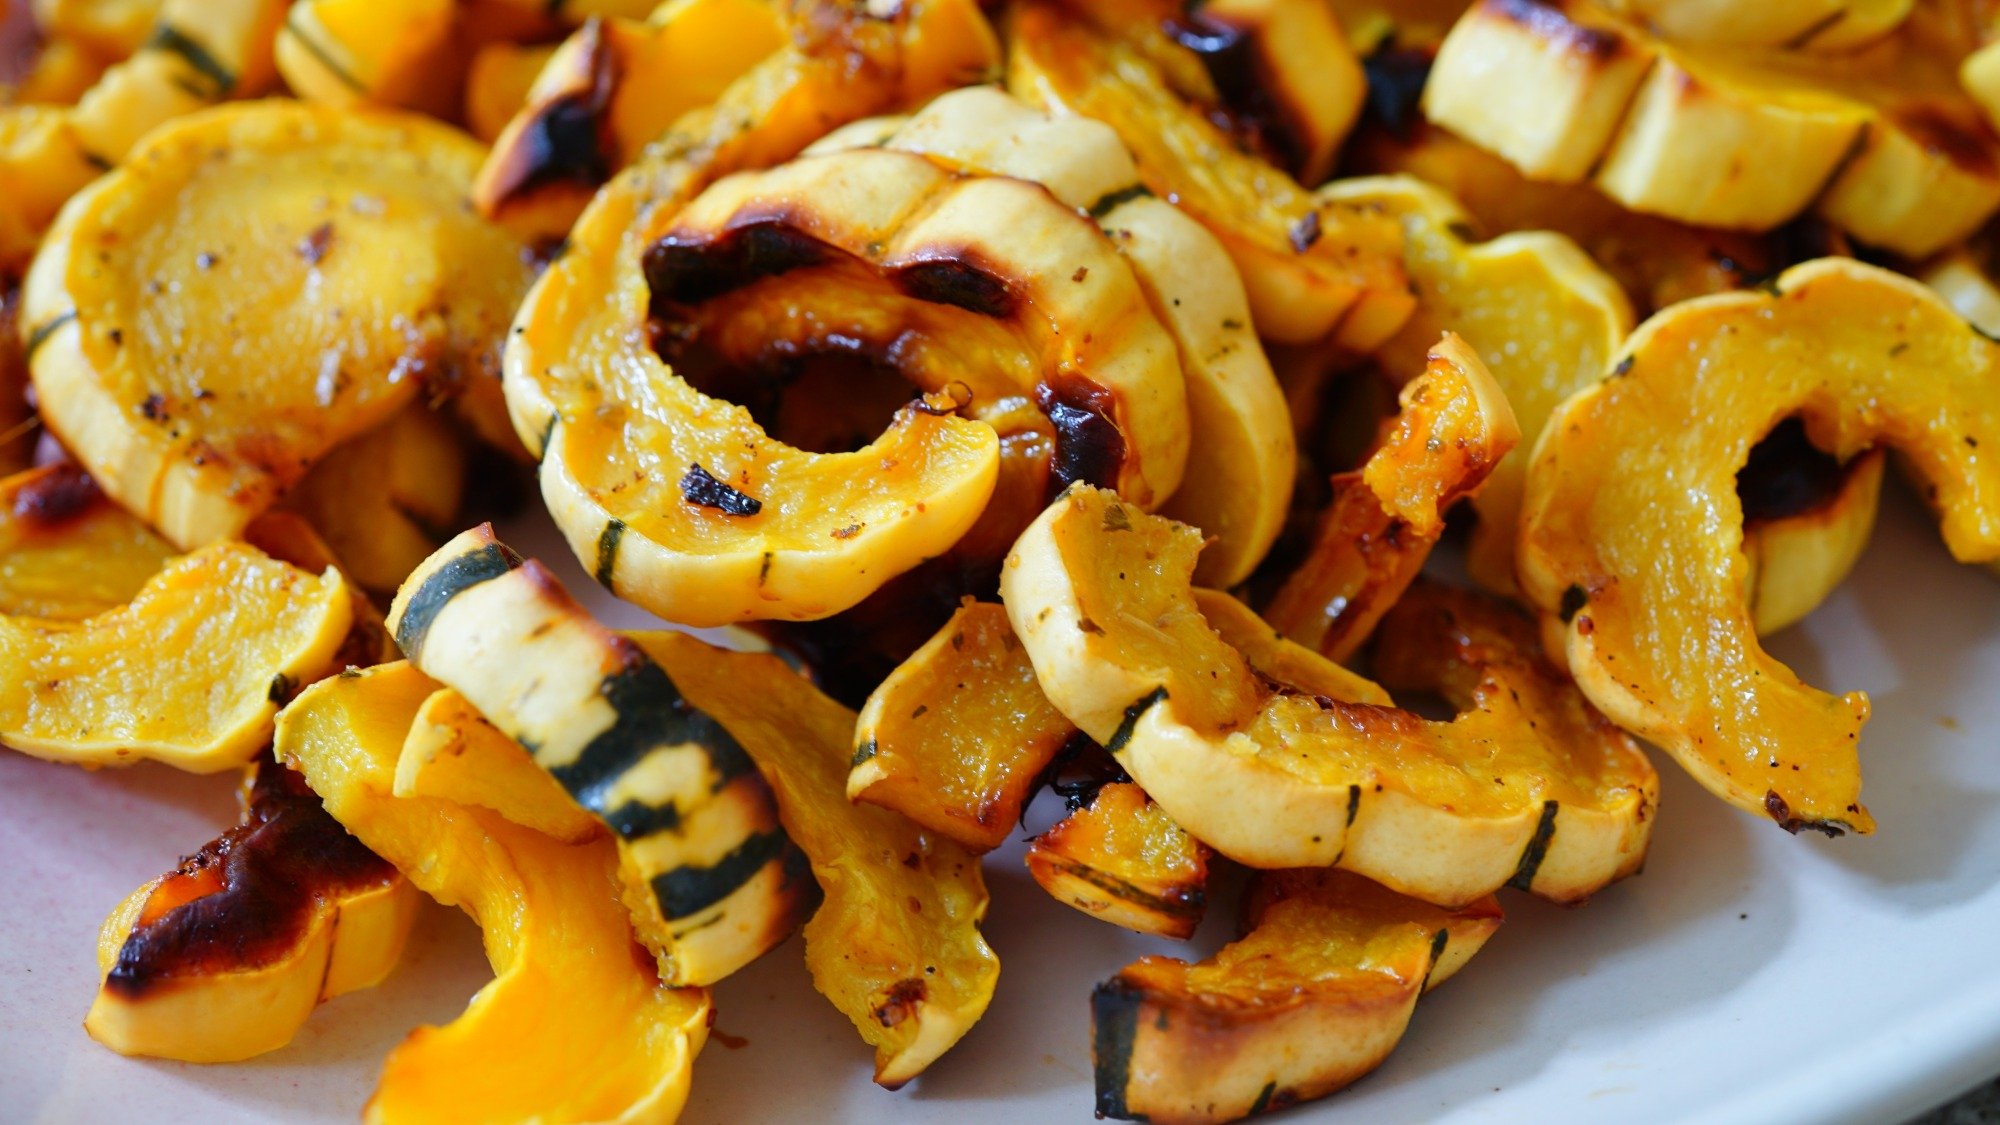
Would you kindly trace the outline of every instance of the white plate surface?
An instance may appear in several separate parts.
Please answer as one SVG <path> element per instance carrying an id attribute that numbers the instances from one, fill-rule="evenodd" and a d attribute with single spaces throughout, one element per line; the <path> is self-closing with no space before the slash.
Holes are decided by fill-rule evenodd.
<path id="1" fill-rule="evenodd" d="M 1771 646 L 1812 684 L 1872 692 L 1876 716 L 1863 734 L 1867 800 L 1882 826 L 1873 839 L 1792 838 L 1707 796 L 1662 757 L 1666 792 L 1646 873 L 1574 911 L 1509 895 L 1509 920 L 1477 960 L 1420 1006 L 1403 1046 L 1380 1071 L 1343 1094 L 1290 1115 L 1293 1121 L 1895 1121 L 2000 1071 L 2000 609 L 2000 581 L 1950 562 L 1921 513 L 1897 495 L 1854 579 L 1810 619 Z M 434 908 L 420 924 L 404 964 L 382 987 L 326 1004 L 290 1047 L 252 1063 L 216 1068 L 122 1059 L 91 1043 L 79 1026 L 96 984 L 92 941 L 103 915 L 133 888 L 199 845 L 234 816 L 229 779 L 185 777 L 155 766 L 94 775 L 0 752 L 0 850 L 10 869 L 0 900 L 0 1121 L 354 1121 L 385 1052 L 417 1024 L 449 1019 L 487 976 L 474 928 L 457 913 Z M 1016 842 L 987 861 L 993 904 L 988 933 L 1004 964 L 999 994 L 985 1020 L 923 1079 L 894 1095 L 868 1083 L 867 1053 L 844 1020 L 810 989 L 796 939 L 718 988 L 718 1030 L 749 1042 L 732 1050 L 716 1037 L 699 1060 L 686 1121 L 1049 1122 L 1090 1119 L 1088 988 L 1130 959 L 1170 944 L 1122 933 L 1053 903 L 1027 877 Z M 622 625 L 646 620 L 592 587 L 543 528 L 515 535 L 561 569 L 579 595 Z M 1228 936 L 1226 904 L 1199 937 L 1204 952 Z"/>

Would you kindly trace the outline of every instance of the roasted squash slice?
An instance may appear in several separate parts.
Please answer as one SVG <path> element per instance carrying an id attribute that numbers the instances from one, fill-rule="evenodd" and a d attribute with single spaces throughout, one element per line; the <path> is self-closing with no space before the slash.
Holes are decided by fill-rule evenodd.
<path id="1" fill-rule="evenodd" d="M 456 79 L 463 73 L 452 65 L 454 6 L 451 0 L 403 0 L 391 5 L 370 0 L 292 0 L 274 44 L 274 60 L 289 89 L 299 98 L 339 105 L 371 104 L 419 109 L 442 116 L 455 115 Z"/>
<path id="2" fill-rule="evenodd" d="M 460 693 L 502 732 L 530 749 L 536 762 L 613 832 L 620 857 L 620 888 L 643 942 L 658 954 L 662 980 L 679 985 L 712 984 L 788 937 L 813 895 L 803 865 L 780 826 L 772 795 L 736 737 L 710 716 L 688 705 L 672 678 L 636 645 L 593 620 L 540 563 L 522 560 L 482 526 L 450 541 L 413 573 L 393 602 L 388 626 L 410 661 Z"/>
<path id="3" fill-rule="evenodd" d="M 175 550 L 136 518 L 105 499 L 92 480 L 73 464 L 56 463 L 0 479 L 0 616 L 76 622 L 126 605 L 173 559 Z"/>
<path id="4" fill-rule="evenodd" d="M 474 187 L 474 199 L 481 212 L 504 223 L 524 214 L 548 228 L 536 233 L 561 234 L 603 184 L 686 112 L 712 104 L 730 85 L 785 44 L 784 12 L 769 0 L 680 0 L 664 4 L 646 21 L 592 19 L 564 41 L 535 80 L 524 104 L 500 133 Z"/>
<path id="5" fill-rule="evenodd" d="M 1225 855 L 1257 868 L 1340 865 L 1427 901 L 1461 905 L 1510 883 L 1564 902 L 1580 898 L 1636 869 L 1649 835 L 1658 779 L 1636 745 L 1593 712 L 1537 654 L 1499 631 L 1437 655 L 1437 667 L 1463 670 L 1451 683 L 1425 684 L 1452 694 L 1468 684 L 1467 709 L 1451 722 L 1432 722 L 1392 707 L 1329 696 L 1314 685 L 1287 685 L 1245 658 L 1209 626 L 1188 584 L 1200 537 L 1189 529 L 1137 511 L 1102 491 L 1078 485 L 1063 496 L 1024 534 L 1001 577 L 1006 609 L 1052 702 L 1087 734 L 1102 743 L 1177 823 Z M 1540 870 L 1558 838 L 1577 849 L 1547 873 Z"/>
<path id="6" fill-rule="evenodd" d="M 1221 243 L 1179 209 L 1147 192 L 1116 134 L 1099 122 L 1073 117 L 1050 117 L 991 87 L 975 87 L 942 95 L 913 118 L 862 121 L 817 143 L 807 152 L 836 151 L 857 142 L 923 154 L 953 170 L 1040 182 L 1060 203 L 1088 211 L 1131 267 L 1154 312 L 1177 345 L 1188 401 L 1189 444 L 1183 481 L 1162 510 L 1213 535 L 1217 542 L 1204 557 L 1200 581 L 1223 587 L 1246 579 L 1282 528 L 1291 492 L 1296 457 L 1282 393 L 1251 327 L 1247 298 Z M 1009 543 L 1025 522 L 1002 529 Z"/>
<path id="7" fill-rule="evenodd" d="M 1753 623 L 1759 636 L 1768 636 L 1801 620 L 1829 596 L 1851 572 L 1873 532 L 1886 457 L 1883 450 L 1868 450 L 1842 463 L 1812 447 L 1801 422 L 1795 419 L 1781 424 L 1752 449 L 1736 484 L 1743 510 L 1743 550 L 1748 566 L 1745 589 Z"/>
<path id="8" fill-rule="evenodd" d="M 1748 561 L 1740 549 L 1742 511 L 1733 483 L 1753 444 L 1779 423 L 1798 414 L 1814 444 L 1841 458 L 1878 444 L 1899 450 L 1941 515 L 1945 542 L 1961 562 L 2000 559 L 2000 428 L 2000 346 L 1973 330 L 1927 287 L 1883 270 L 1840 258 L 1795 266 L 1764 291 L 1703 298 L 1657 314 L 1632 336 L 1605 380 L 1567 401 L 1553 419 L 1531 467 L 1519 563 L 1523 590 L 1539 610 L 1561 622 L 1562 649 L 1579 686 L 1620 725 L 1665 748 L 1711 791 L 1745 810 L 1766 813 L 1789 830 L 1872 832 L 1875 823 L 1859 800 L 1858 736 L 1870 710 L 1864 693 L 1831 696 L 1807 686 L 1757 644 L 1746 594 Z"/>
<path id="9" fill-rule="evenodd" d="M 1265 615 L 1286 637 L 1343 662 L 1365 642 L 1379 620 L 1419 571 L 1444 529 L 1444 512 L 1455 500 L 1477 493 L 1522 436 L 1507 396 L 1467 342 L 1448 334 L 1430 350 L 1422 374 L 1404 387 L 1394 425 L 1361 470 L 1334 475 L 1332 501 L 1323 512 L 1312 549 L 1266 607 Z M 1512 560 L 1489 545 L 1489 554 Z"/>
<path id="10" fill-rule="evenodd" d="M 1018 821 L 1039 777 L 1077 729 L 1048 701 L 1001 605 L 970 601 L 869 696 L 853 732 L 852 766 L 844 789 L 850 799 L 897 811 L 916 824 L 980 853 L 999 847 Z"/>
<path id="11" fill-rule="evenodd" d="M 114 498 L 186 548 L 235 535 L 333 447 L 381 423 L 426 392 L 440 398 L 458 391 L 498 404 L 493 375 L 506 319 L 527 284 L 530 265 L 513 239 L 468 213 L 462 197 L 481 150 L 464 135 L 414 116 L 344 112 L 299 103 L 270 101 L 212 111 L 162 130 L 67 209 L 29 274 L 22 310 L 35 386 L 45 421 Z"/>
<path id="12" fill-rule="evenodd" d="M 1179 939 L 1190 938 L 1205 912 L 1209 849 L 1178 826 L 1133 783 L 1111 783 L 1031 842 L 1025 859 L 1032 876 L 1053 897 L 1085 913 L 1135 931 Z"/>
<path id="13" fill-rule="evenodd" d="M 816 690 L 775 656 L 723 651 L 679 632 L 634 634 L 632 638 L 685 688 L 689 702 L 736 731 L 774 791 L 785 828 L 809 859 L 826 899 L 804 927 L 807 963 L 816 986 L 875 1049 L 875 1081 L 891 1090 L 910 1080 L 959 1040 L 983 1014 L 994 992 L 1000 964 L 978 929 L 989 903 L 977 856 L 889 811 L 848 802 L 844 792 L 855 715 Z"/>
<path id="14" fill-rule="evenodd" d="M 541 768 L 522 745 L 503 734 L 458 692 L 444 687 L 425 700 L 413 721 L 397 761 L 393 792 L 396 797 L 423 797 L 491 809 L 513 822 L 566 843 L 581 843 L 606 833 L 603 823 L 576 802 L 547 771 Z"/>
<path id="15" fill-rule="evenodd" d="M 437 529 L 451 527 L 457 519 L 464 492 L 466 472 L 465 451 L 449 422 L 420 402 L 411 404 L 389 421 L 329 451 L 286 497 L 286 505 L 304 516 L 325 539 L 351 579 L 370 591 L 389 595 L 447 537 Z"/>
<path id="16" fill-rule="evenodd" d="M 468 130 L 481 141 L 491 145 L 526 105 L 532 88 L 559 46 L 555 44 L 522 44 L 502 40 L 482 45 L 474 54 L 469 65 L 464 96 L 464 113 Z"/>
<path id="17" fill-rule="evenodd" d="M 1821 53 L 1849 51 L 1862 47 L 1894 31 L 1911 13 L 1915 0 L 1767 0 L 1749 5 L 1728 0 L 1607 0 L 1610 7 L 1648 23 L 1670 39 L 1744 47 L 1777 47 Z"/>
<path id="18" fill-rule="evenodd" d="M 390 1055 L 364 1117 L 371 1122 L 488 1121 L 658 1121 L 674 1119 L 685 1100 L 693 1059 L 705 1041 L 711 1008 L 706 989 L 666 987 L 634 943 L 630 917 L 617 898 L 619 859 L 609 839 L 568 846 L 484 809 L 431 798 L 393 796 L 397 757 L 413 718 L 439 686 L 405 664 L 391 664 L 322 681 L 287 708 L 278 727 L 277 750 L 322 797 L 332 816 L 433 898 L 465 909 L 485 931 L 485 948 L 497 976 L 451 1024 L 419 1029 Z"/>
<path id="19" fill-rule="evenodd" d="M 1160 197 L 1171 200 L 1212 231 L 1235 260 L 1246 286 L 1258 334 L 1283 343 L 1307 343 L 1335 333 L 1340 343 L 1359 348 L 1371 347 L 1395 331 L 1414 307 L 1402 273 L 1399 230 L 1386 218 L 1343 208 L 1323 208 L 1284 171 L 1240 149 L 1230 135 L 1183 99 L 1156 64 L 1131 42 L 1104 34 L 1051 5 L 1026 3 L 1010 12 L 1008 89 L 1033 105 L 1101 120 L 1112 127 L 1132 153 L 1147 187 Z"/>
<path id="20" fill-rule="evenodd" d="M 140 887 L 107 918 L 98 942 L 100 969 L 105 975 L 84 1026 L 95 1040 L 121 1053 L 206 1063 L 248 1059 L 287 1044 L 320 1001 L 377 984 L 395 967 L 422 896 L 392 866 L 372 853 L 325 812 L 317 795 L 292 771 L 266 756 L 245 779 L 242 822 L 179 863 L 179 868 Z"/>
<path id="21" fill-rule="evenodd" d="M 1572 182 L 1589 177 L 1603 192 L 1634 210 L 1715 226 L 1766 230 L 1810 208 L 1866 243 L 1919 257 L 1961 240 L 2000 208 L 2000 144 L 1955 81 L 1956 62 L 1919 36 L 1898 36 L 1864 58 L 1810 63 L 1782 53 L 1749 54 L 1671 44 L 1589 2 L 1559 5 L 1540 0 L 1480 0 L 1454 28 L 1440 49 L 1424 99 L 1430 119 L 1504 156 L 1530 176 Z"/>
<path id="22" fill-rule="evenodd" d="M 1921 279 L 1983 334 L 2000 340 L 2000 287 L 1993 283 L 1990 267 L 1978 255 L 1962 249 L 1930 263 Z M 1987 565 L 1991 572 L 2000 577 L 2000 559 Z"/>
<path id="23" fill-rule="evenodd" d="M 145 582 L 130 604 L 75 622 L 23 617 L 0 618 L 0 743 L 39 757 L 93 766 L 124 765 L 151 758 L 199 774 L 241 766 L 268 741 L 274 714 L 292 687 L 327 670 L 354 617 L 350 596 L 337 570 L 314 576 L 239 543 L 222 543 L 175 560 Z"/>
<path id="24" fill-rule="evenodd" d="M 1488 897 L 1459 910 L 1444 910 L 1396 894 L 1349 873 L 1321 870 L 1268 873 L 1253 886 L 1246 910 L 1247 935 L 1198 965 L 1158 955 L 1142 958 L 1096 988 L 1092 999 L 1097 1115 L 1166 1124 L 1222 1122 L 1281 1109 L 1334 1092 L 1379 1066 L 1401 1039 L 1419 996 L 1452 975 L 1478 951 L 1503 920 L 1498 904 Z"/>
<path id="25" fill-rule="evenodd" d="M 78 42 L 102 57 L 122 59 L 139 50 L 153 29 L 162 7 L 162 0 L 33 0 L 31 7 L 33 24 L 45 38 Z"/>

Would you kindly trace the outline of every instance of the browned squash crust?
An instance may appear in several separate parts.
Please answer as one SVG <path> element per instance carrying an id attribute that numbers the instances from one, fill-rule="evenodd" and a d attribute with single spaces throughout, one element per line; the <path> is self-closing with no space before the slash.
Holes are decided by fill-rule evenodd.
<path id="1" fill-rule="evenodd" d="M 1025 860 L 1032 876 L 1052 897 L 1085 913 L 1120 927 L 1164 937 L 1186 939 L 1193 934 L 1206 910 L 1209 849 L 1177 825 L 1133 783 L 1119 782 L 1103 786 L 1092 798 L 1031 842 Z"/>

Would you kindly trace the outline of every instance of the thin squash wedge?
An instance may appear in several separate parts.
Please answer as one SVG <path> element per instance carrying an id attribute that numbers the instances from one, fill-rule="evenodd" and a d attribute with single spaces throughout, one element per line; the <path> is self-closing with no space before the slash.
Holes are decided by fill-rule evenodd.
<path id="1" fill-rule="evenodd" d="M 114 498 L 186 548 L 236 535 L 334 446 L 375 427 L 424 394 L 499 405 L 493 374 L 505 323 L 528 280 L 529 264 L 515 240 L 470 214 L 462 199 L 481 149 L 464 135 L 416 116 L 353 112 L 275 101 L 218 109 L 166 127 L 68 207 L 28 276 L 21 313 L 43 419 Z"/>
<path id="2" fill-rule="evenodd" d="M 1077 485 L 1051 506 L 1019 541 L 1000 580 L 1006 609 L 1052 702 L 1092 738 L 1102 743 L 1160 806 L 1192 835 L 1241 863 L 1265 868 L 1338 865 L 1430 902 L 1463 905 L 1510 883 L 1559 901 L 1577 900 L 1637 869 L 1649 837 L 1658 779 L 1638 747 L 1588 707 L 1532 645 L 1454 612 L 1459 627 L 1480 630 L 1474 644 L 1437 652 L 1433 688 L 1459 694 L 1467 709 L 1445 723 L 1379 704 L 1352 702 L 1313 684 L 1287 685 L 1233 647 L 1210 626 L 1188 583 L 1201 539 L 1189 529 L 1138 511 L 1100 490 Z M 1554 847 L 1576 848 L 1546 871 Z"/>
<path id="3" fill-rule="evenodd" d="M 286 1045 L 321 1001 L 376 984 L 395 967 L 422 896 L 395 869 L 352 837 L 322 807 L 318 797 L 297 774 L 266 756 L 244 778 L 242 822 L 182 861 L 176 870 L 141 886 L 107 917 L 97 944 L 103 981 L 83 1025 L 95 1040 L 120 1053 L 198 1062 L 228 1062 L 250 1058 Z"/>
<path id="4" fill-rule="evenodd" d="M 274 44 L 274 61 L 288 88 L 301 99 L 345 106 L 368 104 L 418 109 L 444 116 L 455 115 L 458 71 L 451 63 L 455 11 L 452 0 L 401 0 L 393 5 L 366 0 L 293 0 Z"/>
<path id="5" fill-rule="evenodd" d="M 1669 751 L 1703 785 L 1739 808 L 1768 815 L 1789 830 L 1872 832 L 1874 820 L 1860 802 L 1859 733 L 1870 712 L 1865 693 L 1833 696 L 1810 687 L 1758 645 L 1746 596 L 1748 562 L 1741 549 L 1742 508 L 1733 483 L 1753 444 L 1784 420 L 1799 415 L 1813 444 L 1842 459 L 1879 444 L 1898 450 L 1940 515 L 1946 545 L 1961 562 L 2000 559 L 2000 346 L 1971 328 L 1929 288 L 1884 270 L 1840 258 L 1794 266 L 1764 291 L 1701 298 L 1659 313 L 1632 335 L 1605 380 L 1569 399 L 1552 420 L 1531 469 L 1519 561 L 1523 591 L 1554 626 L 1577 684 L 1611 719 Z"/>
<path id="6" fill-rule="evenodd" d="M 469 65 L 464 96 L 464 110 L 468 131 L 490 146 L 526 105 L 530 91 L 559 46 L 555 44 L 522 44 L 501 40 L 484 44 L 475 52 Z"/>
<path id="7" fill-rule="evenodd" d="M 778 820 L 771 793 L 738 740 L 712 717 L 688 705 L 673 679 L 638 646 L 594 621 L 539 562 L 522 560 L 482 526 L 452 539 L 412 574 L 393 602 L 388 627 L 411 662 L 458 691 L 500 730 L 524 746 L 576 801 L 611 829 L 620 859 L 619 887 L 642 941 L 658 955 L 661 978 L 674 985 L 712 984 L 788 937 L 811 902 L 813 889 Z"/>
<path id="8" fill-rule="evenodd" d="M 70 463 L 55 463 L 0 479 L 0 615 L 76 622 L 126 605 L 174 558 L 175 549 L 139 520 L 106 499 L 89 476 Z"/>
<path id="9" fill-rule="evenodd" d="M 1207 901 L 1208 848 L 1174 823 L 1137 785 L 1126 782 L 1105 785 L 1088 801 L 1030 842 L 1025 861 L 1033 877 L 1051 896 L 1091 916 L 1134 931 L 1178 939 L 1190 938 L 1204 915 Z"/>
<path id="10" fill-rule="evenodd" d="M 1337 661 L 1346 661 L 1367 639 L 1380 619 L 1417 575 L 1444 530 L 1445 509 L 1460 498 L 1477 493 L 1522 435 L 1505 392 L 1466 342 L 1449 333 L 1430 350 L 1422 374 L 1403 387 L 1394 424 L 1361 470 L 1335 475 L 1332 499 L 1322 514 L 1312 548 L 1265 608 L 1265 616 L 1284 635 Z"/>
<path id="11" fill-rule="evenodd" d="M 685 687 L 689 701 L 736 732 L 772 788 L 787 832 L 805 854 L 826 898 L 804 927 L 807 963 L 816 986 L 875 1049 L 875 1082 L 893 1090 L 914 1077 L 959 1040 L 983 1014 L 994 993 L 1000 963 L 979 931 L 989 903 L 977 856 L 883 809 L 849 803 L 844 792 L 855 715 L 820 693 L 775 656 L 722 651 L 684 633 L 634 633 L 631 638 Z"/>
<path id="12" fill-rule="evenodd" d="M 393 792 L 396 797 L 423 797 L 491 809 L 511 821 L 566 843 L 581 843 L 605 834 L 603 823 L 577 803 L 522 745 L 505 735 L 455 690 L 443 687 L 425 700 L 416 714 L 397 761 Z"/>
<path id="13" fill-rule="evenodd" d="M 1222 1122 L 1279 1110 L 1335 1092 L 1377 1067 L 1399 1043 L 1420 995 L 1456 973 L 1483 945 L 1503 920 L 1498 904 L 1489 897 L 1459 910 L 1444 910 L 1396 894 L 1347 872 L 1320 870 L 1262 874 L 1245 904 L 1247 935 L 1198 965 L 1160 956 L 1143 957 L 1095 989 L 1092 1007 L 1098 1116 L 1166 1123 Z"/>
<path id="14" fill-rule="evenodd" d="M 706 1038 L 711 1008 L 706 989 L 666 987 L 636 949 L 629 915 L 617 898 L 617 851 L 609 839 L 568 846 L 485 809 L 429 798 L 393 796 L 398 753 L 420 707 L 440 686 L 400 662 L 332 678 L 310 688 L 283 713 L 276 749 L 323 798 L 329 814 L 436 900 L 461 907 L 481 925 L 496 979 L 475 995 L 465 1012 L 446 1026 L 419 1028 L 390 1055 L 363 1117 L 381 1125 L 447 1120 L 648 1122 L 673 1119 L 685 1101 L 693 1060 Z"/>

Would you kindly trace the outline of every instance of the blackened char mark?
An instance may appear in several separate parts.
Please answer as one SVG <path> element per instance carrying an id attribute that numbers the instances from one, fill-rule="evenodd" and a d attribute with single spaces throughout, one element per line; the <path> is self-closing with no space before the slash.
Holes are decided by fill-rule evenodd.
<path id="1" fill-rule="evenodd" d="M 581 82 L 539 106 L 525 124 L 515 148 L 504 152 L 497 195 L 502 199 L 522 198 L 554 184 L 574 184 L 593 189 L 611 178 L 614 162 L 610 132 L 610 103 L 617 79 L 614 55 L 604 39 L 601 24 L 593 18 L 580 32 L 585 72 Z"/>
<path id="2" fill-rule="evenodd" d="M 714 238 L 671 233 L 647 249 L 641 263 L 651 294 L 651 311 L 655 317 L 672 320 L 675 307 L 699 304 L 747 286 L 759 280 L 827 262 L 835 251 L 778 214 L 734 223 L 726 232 Z"/>
<path id="3" fill-rule="evenodd" d="M 1434 60 L 1430 51 L 1398 47 L 1391 43 L 1386 43 L 1362 61 L 1367 83 L 1367 94 L 1364 109 L 1365 119 L 1400 139 L 1408 140 L 1412 131 L 1423 120 L 1420 106 L 1421 96 Z"/>
<path id="4" fill-rule="evenodd" d="M 1210 114 L 1214 122 L 1250 150 L 1296 176 L 1302 171 L 1306 153 L 1297 111 L 1278 97 L 1280 85 L 1264 63 L 1257 39 L 1262 29 L 1240 27 L 1196 9 L 1166 21 L 1165 30 L 1175 42 L 1199 56 L 1222 103 Z"/>
<path id="5" fill-rule="evenodd" d="M 1803 421 L 1795 416 L 1781 422 L 1753 448 L 1746 463 L 1737 476 L 1737 489 L 1746 525 L 1797 517 L 1822 508 L 1836 500 L 1849 475 L 1849 467 L 1810 443 Z"/>
<path id="6" fill-rule="evenodd" d="M 740 517 L 754 516 L 761 511 L 762 502 L 738 490 L 715 477 L 699 464 L 690 464 L 680 483 L 684 501 L 690 505 L 718 510 L 728 515 Z"/>
<path id="7" fill-rule="evenodd" d="M 902 265 L 896 272 L 896 281 L 905 293 L 916 299 L 956 307 L 984 316 L 1000 319 L 1011 318 L 1019 307 L 1019 299 L 1001 275 L 982 266 L 970 250 L 957 250 Z"/>
<path id="8" fill-rule="evenodd" d="M 1052 497 L 1079 481 L 1106 488 L 1115 487 L 1126 457 L 1126 443 L 1122 432 L 1113 418 L 1117 397 L 1110 389 L 1077 375 L 1058 375 L 1036 388 L 1037 404 L 1055 429 L 1056 448 L 1051 469 L 1049 490 Z"/>
<path id="9" fill-rule="evenodd" d="M 15 493 L 12 505 L 13 515 L 24 522 L 42 528 L 54 528 L 82 516 L 101 500 L 101 494 L 94 480 L 81 468 L 69 462 L 60 462 L 50 466 L 22 484 Z"/>

